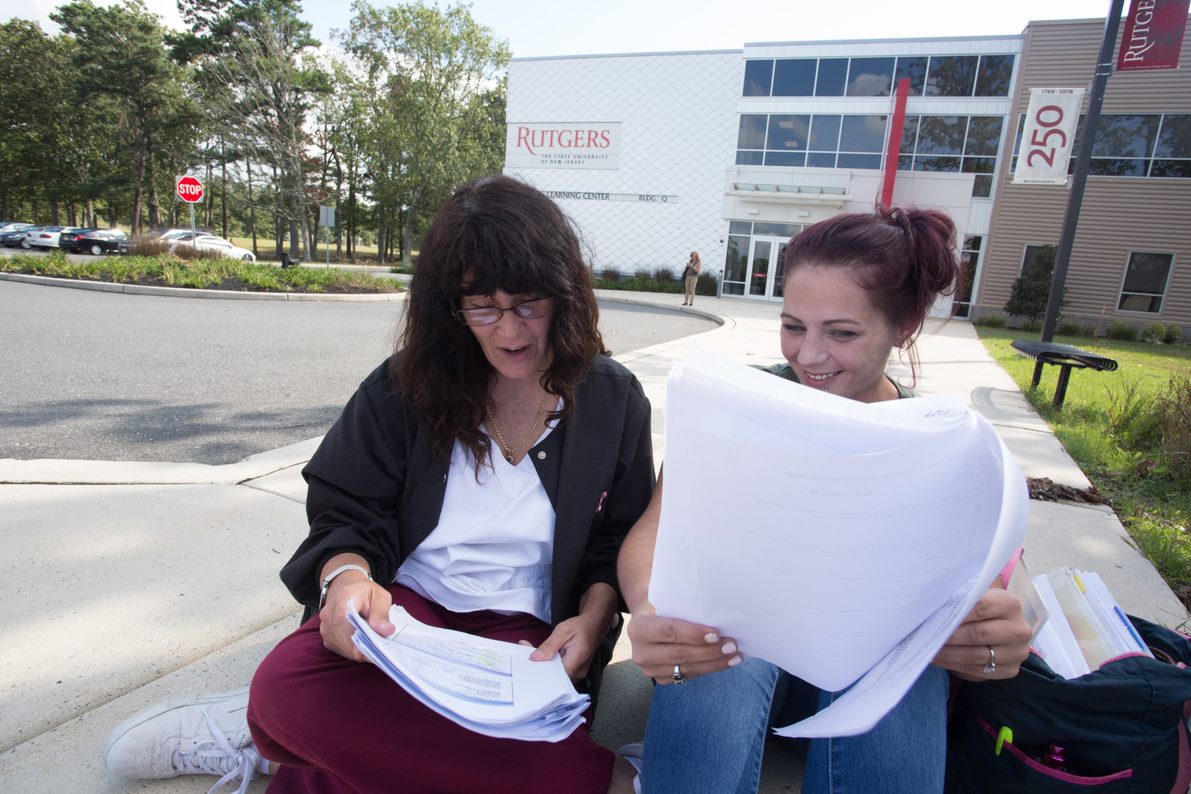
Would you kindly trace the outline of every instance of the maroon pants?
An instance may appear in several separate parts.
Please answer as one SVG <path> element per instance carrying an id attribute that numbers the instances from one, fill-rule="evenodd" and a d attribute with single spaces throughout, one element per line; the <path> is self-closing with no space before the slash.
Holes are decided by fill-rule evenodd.
<path id="1" fill-rule="evenodd" d="M 492 738 L 468 731 L 425 707 L 371 663 L 355 663 L 324 648 L 316 615 L 272 650 L 259 667 L 252 681 L 248 717 L 253 738 L 262 756 L 281 765 L 270 786 L 270 791 L 323 793 L 354 792 L 607 792 L 615 756 L 591 738 L 588 723 L 559 743 Z M 388 586 L 394 600 L 420 622 L 513 643 L 525 639 L 537 646 L 550 634 L 551 627 L 531 616 L 451 612 L 401 586 Z"/>

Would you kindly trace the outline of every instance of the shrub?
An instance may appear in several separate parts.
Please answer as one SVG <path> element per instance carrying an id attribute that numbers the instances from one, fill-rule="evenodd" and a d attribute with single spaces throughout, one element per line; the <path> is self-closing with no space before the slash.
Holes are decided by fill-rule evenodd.
<path id="1" fill-rule="evenodd" d="M 1142 392 L 1138 381 L 1127 381 L 1118 389 L 1110 389 L 1108 393 L 1107 410 L 1109 430 L 1126 448 L 1143 452 L 1157 449 L 1161 436 L 1161 431 L 1157 416 L 1157 401 L 1152 397 Z"/>
<path id="2" fill-rule="evenodd" d="M 158 238 L 154 238 L 139 236 L 131 239 L 129 243 L 129 255 L 154 256 L 168 253 L 169 249 L 169 245 Z"/>
<path id="3" fill-rule="evenodd" d="M 1056 251 L 1055 246 L 1043 246 L 1033 258 L 1024 263 L 1021 274 L 1013 283 L 1010 297 L 1004 307 L 1005 312 L 1037 321 L 1044 314 L 1048 302 Z"/>
<path id="4" fill-rule="evenodd" d="M 620 280 L 620 272 L 614 268 L 605 268 L 601 269 L 598 278 L 602 281 L 615 283 Z"/>
<path id="5" fill-rule="evenodd" d="M 985 327 L 994 328 L 1004 328 L 1006 325 L 1006 317 L 996 314 L 990 314 L 984 315 L 974 321 L 974 324 Z"/>
<path id="6" fill-rule="evenodd" d="M 1182 342 L 1184 337 L 1182 327 L 1177 325 L 1172 324 L 1166 326 L 1166 332 L 1163 341 L 1168 344 L 1178 344 Z"/>
<path id="7" fill-rule="evenodd" d="M 669 267 L 664 266 L 658 268 L 653 271 L 652 276 L 655 281 L 663 283 L 676 280 L 675 279 L 674 271 Z"/>
<path id="8" fill-rule="evenodd" d="M 1148 324 L 1142 332 L 1142 339 L 1147 342 L 1156 344 L 1164 342 L 1166 334 L 1166 326 L 1159 322 Z"/>
<path id="9" fill-rule="evenodd" d="M 1088 328 L 1079 322 L 1071 320 L 1061 320 L 1057 325 L 1057 334 L 1067 336 L 1088 336 Z"/>
<path id="10" fill-rule="evenodd" d="M 717 292 L 718 283 L 715 275 L 706 272 L 699 274 L 696 287 L 696 294 L 703 296 L 715 296 Z"/>
<path id="11" fill-rule="evenodd" d="M 1132 325 L 1122 320 L 1114 320 L 1108 326 L 1105 333 L 1106 337 L 1112 339 L 1122 341 L 1136 341 L 1138 336 L 1137 331 Z"/>
<path id="12" fill-rule="evenodd" d="M 1024 331 L 1035 333 L 1042 331 L 1042 323 L 1040 320 L 1031 318 L 1023 321 L 1021 328 Z"/>
<path id="13" fill-rule="evenodd" d="M 1184 372 L 1172 376 L 1165 393 L 1160 395 L 1156 401 L 1156 419 L 1161 435 L 1161 446 L 1166 466 L 1182 482 L 1191 484 L 1191 374 Z"/>

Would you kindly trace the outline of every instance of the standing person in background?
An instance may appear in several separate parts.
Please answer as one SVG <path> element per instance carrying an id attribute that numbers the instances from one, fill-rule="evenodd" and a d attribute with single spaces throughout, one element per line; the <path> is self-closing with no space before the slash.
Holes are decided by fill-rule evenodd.
<path id="1" fill-rule="evenodd" d="M 871 403 L 915 396 L 884 372 L 892 351 L 908 354 L 915 375 L 914 341 L 935 298 L 951 289 L 957 277 L 954 224 L 946 214 L 932 210 L 882 209 L 874 213 L 843 214 L 811 226 L 792 240 L 786 254 L 780 344 L 786 362 L 769 370 L 786 380 L 850 399 Z M 660 684 L 654 691 L 644 750 L 643 791 L 720 794 L 758 790 L 763 750 L 773 714 L 781 710 L 787 694 L 825 709 L 841 693 L 821 692 L 762 659 L 744 658 L 731 638 L 722 637 L 716 628 L 657 616 L 647 597 L 661 505 L 661 480 L 648 508 L 622 547 L 619 563 L 620 582 L 633 616 L 628 628 L 635 662 Z M 803 791 L 942 792 L 944 783 L 949 672 L 972 682 L 1015 676 L 1027 656 L 1031 630 L 1017 598 L 994 583 L 900 703 L 870 731 L 858 736 L 811 740 Z M 731 542 L 731 527 L 725 527 L 725 543 Z"/>
<path id="2" fill-rule="evenodd" d="M 684 296 L 684 300 L 683 305 L 693 305 L 693 301 L 698 281 L 698 277 L 701 271 L 701 260 L 700 255 L 696 252 L 691 252 L 690 257 L 684 268 L 683 274 Z"/>
<path id="3" fill-rule="evenodd" d="M 422 705 L 358 652 L 346 616 L 350 602 L 380 635 L 392 635 L 389 608 L 397 603 L 423 623 L 536 647 L 536 661 L 560 656 L 568 676 L 594 696 L 618 631 L 617 552 L 628 530 L 647 506 L 654 483 L 649 404 L 637 379 L 604 351 L 593 284 L 574 230 L 559 208 L 539 191 L 517 180 L 496 175 L 459 187 L 436 216 L 423 241 L 397 351 L 364 380 L 305 468 L 309 535 L 282 570 L 282 579 L 310 618 L 268 654 L 255 674 L 250 693 L 159 706 L 117 727 L 104 751 L 108 770 L 123 777 L 164 777 L 202 772 L 250 780 L 254 770 L 273 773 L 270 790 L 287 792 L 630 792 L 635 772 L 629 762 L 594 741 L 586 724 L 558 743 L 493 738 L 469 731 Z"/>

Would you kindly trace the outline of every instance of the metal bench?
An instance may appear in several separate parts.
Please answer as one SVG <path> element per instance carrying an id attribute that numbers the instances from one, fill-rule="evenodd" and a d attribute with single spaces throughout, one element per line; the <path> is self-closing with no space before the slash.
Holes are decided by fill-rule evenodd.
<path id="1" fill-rule="evenodd" d="M 1011 346 L 1021 354 L 1036 361 L 1030 389 L 1038 388 L 1044 364 L 1060 366 L 1060 372 L 1052 404 L 1056 407 L 1061 407 L 1064 401 L 1070 374 L 1071 368 L 1087 368 L 1099 371 L 1115 371 L 1118 367 L 1117 361 L 1070 345 L 1032 340 L 1016 339 L 1011 342 Z"/>

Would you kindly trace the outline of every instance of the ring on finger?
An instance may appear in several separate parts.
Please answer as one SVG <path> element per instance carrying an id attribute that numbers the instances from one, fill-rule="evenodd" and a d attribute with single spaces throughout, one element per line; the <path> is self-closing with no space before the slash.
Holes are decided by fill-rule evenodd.
<path id="1" fill-rule="evenodd" d="M 688 681 L 687 676 L 682 673 L 680 665 L 676 664 L 673 671 L 673 683 L 677 685 L 683 685 Z"/>
<path id="2" fill-rule="evenodd" d="M 996 657 L 994 649 L 992 645 L 988 646 L 989 656 L 989 662 L 984 665 L 983 670 L 984 674 L 995 674 L 997 670 Z"/>

